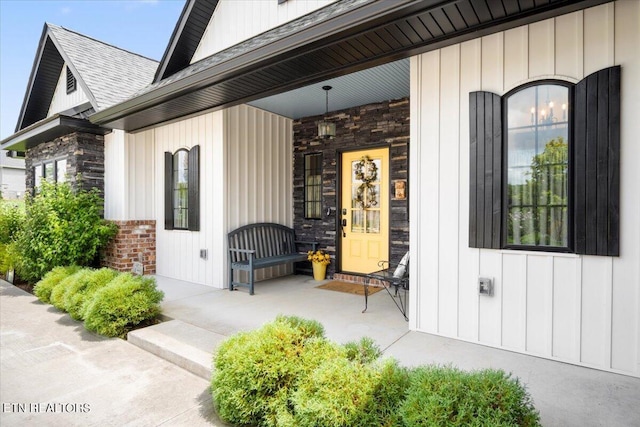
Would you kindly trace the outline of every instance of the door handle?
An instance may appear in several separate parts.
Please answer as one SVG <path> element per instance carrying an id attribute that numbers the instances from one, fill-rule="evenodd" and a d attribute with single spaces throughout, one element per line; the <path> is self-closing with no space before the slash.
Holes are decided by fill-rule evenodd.
<path id="1" fill-rule="evenodd" d="M 346 237 L 345 227 L 347 226 L 347 221 L 346 219 L 342 219 L 341 221 L 342 231 L 343 238 Z"/>

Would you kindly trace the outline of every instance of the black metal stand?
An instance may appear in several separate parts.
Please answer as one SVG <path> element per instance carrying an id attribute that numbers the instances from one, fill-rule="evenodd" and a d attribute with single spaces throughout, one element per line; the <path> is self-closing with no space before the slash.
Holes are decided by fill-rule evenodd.
<path id="1" fill-rule="evenodd" d="M 367 279 L 364 285 L 365 303 L 365 307 L 362 313 L 366 312 L 368 305 L 368 301 L 370 280 L 375 279 L 389 284 L 389 286 L 384 286 L 386 291 L 404 317 L 405 321 L 408 321 L 407 312 L 407 291 L 409 286 L 408 273 L 404 273 L 403 277 L 398 278 L 394 276 L 395 269 L 387 268 L 389 269 L 382 270 L 368 274 L 362 275 Z M 392 294 L 388 287 L 394 286 L 394 293 Z M 403 295 L 398 294 L 401 289 Z"/>

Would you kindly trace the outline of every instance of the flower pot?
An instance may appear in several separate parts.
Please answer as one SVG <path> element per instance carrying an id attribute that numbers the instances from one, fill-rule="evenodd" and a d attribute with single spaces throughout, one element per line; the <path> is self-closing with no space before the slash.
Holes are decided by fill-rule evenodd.
<path id="1" fill-rule="evenodd" d="M 317 281 L 321 281 L 325 279 L 326 275 L 326 273 L 327 265 L 316 262 L 312 262 L 313 270 L 313 275 L 315 280 Z"/>

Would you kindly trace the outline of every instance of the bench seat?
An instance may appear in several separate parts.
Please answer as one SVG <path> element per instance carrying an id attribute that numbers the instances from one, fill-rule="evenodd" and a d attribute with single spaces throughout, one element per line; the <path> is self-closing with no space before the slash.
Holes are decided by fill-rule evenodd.
<path id="1" fill-rule="evenodd" d="M 295 233 L 293 229 L 280 224 L 270 223 L 258 223 L 244 226 L 233 231 L 228 234 L 229 280 L 230 284 L 229 289 L 234 290 L 236 286 L 249 287 L 250 295 L 254 295 L 254 274 L 257 269 L 298 262 L 307 261 L 307 252 L 301 252 L 299 247 L 305 245 L 314 252 L 319 242 L 304 242 L 295 240 Z M 234 281 L 234 270 L 247 271 L 249 278 L 248 282 Z"/>

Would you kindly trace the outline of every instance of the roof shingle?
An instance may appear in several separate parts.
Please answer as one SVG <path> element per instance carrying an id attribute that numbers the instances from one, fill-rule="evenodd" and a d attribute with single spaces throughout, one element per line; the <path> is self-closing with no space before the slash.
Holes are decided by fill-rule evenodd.
<path id="1" fill-rule="evenodd" d="M 50 33 L 62 50 L 61 54 L 66 55 L 71 65 L 77 72 L 88 88 L 96 103 L 95 107 L 96 111 L 102 110 L 125 100 L 151 83 L 158 65 L 157 61 L 141 56 L 52 24 L 47 24 Z"/>

